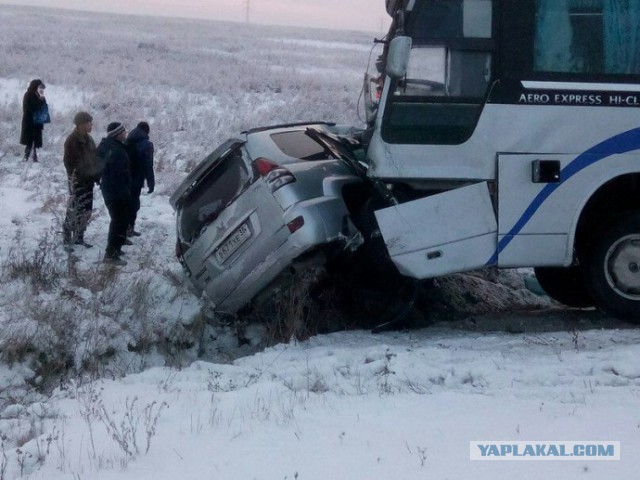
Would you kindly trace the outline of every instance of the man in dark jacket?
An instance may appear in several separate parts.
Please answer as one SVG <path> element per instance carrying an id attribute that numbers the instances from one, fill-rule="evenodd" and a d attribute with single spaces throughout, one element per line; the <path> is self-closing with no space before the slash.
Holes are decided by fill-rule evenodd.
<path id="1" fill-rule="evenodd" d="M 155 185 L 155 181 L 153 168 L 154 150 L 154 145 L 149 139 L 150 128 L 148 123 L 143 121 L 139 123 L 128 135 L 126 143 L 130 161 L 132 184 L 131 199 L 129 221 L 127 236 L 140 236 L 140 233 L 135 230 L 135 224 L 138 212 L 140 208 L 140 196 L 146 180 L 148 190 L 148 194 L 153 193 Z"/>
<path id="2" fill-rule="evenodd" d="M 104 262 L 120 266 L 127 265 L 120 257 L 122 255 L 121 248 L 125 243 L 129 215 L 131 192 L 131 178 L 129 158 L 125 147 L 126 135 L 126 130 L 123 124 L 119 122 L 111 122 L 107 128 L 107 137 L 103 138 L 97 149 L 97 153 L 104 161 L 100 185 L 104 200 L 110 215 L 110 224 Z"/>
<path id="3" fill-rule="evenodd" d="M 64 152 L 63 161 L 67 174 L 70 197 L 63 226 L 63 242 L 67 250 L 71 251 L 73 245 L 81 245 L 87 248 L 93 247 L 85 241 L 84 234 L 91 215 L 93 204 L 93 193 L 94 183 L 98 182 L 100 178 L 96 168 L 96 145 L 90 134 L 93 124 L 93 117 L 86 112 L 78 112 L 75 116 L 73 121 L 76 126 L 72 133 L 68 136 L 64 144 Z"/>

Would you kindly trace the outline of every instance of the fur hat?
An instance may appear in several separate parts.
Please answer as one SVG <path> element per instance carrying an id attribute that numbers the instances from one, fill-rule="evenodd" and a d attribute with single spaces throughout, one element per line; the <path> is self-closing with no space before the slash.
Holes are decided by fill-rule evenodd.
<path id="1" fill-rule="evenodd" d="M 119 134 L 125 131 L 125 129 L 124 125 L 120 122 L 113 122 L 108 125 L 107 130 L 107 136 L 113 138 L 117 137 Z"/>
<path id="2" fill-rule="evenodd" d="M 82 111 L 77 113 L 74 117 L 73 122 L 76 126 L 82 125 L 93 121 L 93 118 L 89 113 Z"/>

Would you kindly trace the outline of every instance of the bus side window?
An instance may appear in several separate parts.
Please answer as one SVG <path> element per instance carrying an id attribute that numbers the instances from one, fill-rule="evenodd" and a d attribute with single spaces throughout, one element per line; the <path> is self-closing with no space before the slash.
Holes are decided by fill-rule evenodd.
<path id="1" fill-rule="evenodd" d="M 606 74 L 640 74 L 640 2 L 632 0 L 623 1 L 609 0 L 536 0 L 536 15 L 534 49 L 534 71 L 542 72 Z"/>

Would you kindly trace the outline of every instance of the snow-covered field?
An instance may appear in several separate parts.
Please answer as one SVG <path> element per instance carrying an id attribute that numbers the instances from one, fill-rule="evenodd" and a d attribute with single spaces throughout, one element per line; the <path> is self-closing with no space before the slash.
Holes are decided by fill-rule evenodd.
<path id="1" fill-rule="evenodd" d="M 198 300 L 189 293 L 174 255 L 174 215 L 166 199 L 186 172 L 221 141 L 245 128 L 301 120 L 331 120 L 359 125 L 357 102 L 373 36 L 343 32 L 23 9 L 3 6 L 0 10 L 0 277 L 0 478 L 72 479 L 325 479 L 505 479 L 509 478 L 634 479 L 640 470 L 640 330 L 592 311 L 567 310 L 524 289 L 521 272 L 439 280 L 443 295 L 434 324 L 418 330 L 373 335 L 367 331 L 340 332 L 263 349 L 259 327 L 248 325 L 245 345 L 238 345 L 233 326 L 207 323 Z M 101 265 L 109 219 L 98 190 L 86 238 L 95 247 L 68 255 L 59 244 L 66 199 L 66 184 L 61 147 L 79 108 L 94 114 L 94 138 L 99 141 L 108 122 L 119 119 L 131 126 L 146 118 L 156 145 L 157 192 L 142 197 L 139 228 L 145 234 L 127 249 L 128 267 L 115 272 Z M 563 441 L 621 441 L 620 461 L 470 462 L 470 441 Z M 39 164 L 21 162 L 18 141 L 22 94 L 31 78 L 43 78 L 54 122 L 47 126 Z"/>
<path id="2" fill-rule="evenodd" d="M 155 479 L 193 478 L 198 479 L 414 479 L 540 479 L 635 479 L 640 465 L 640 367 L 638 363 L 640 333 L 636 330 L 596 330 L 574 334 L 562 332 L 522 335 L 457 332 L 445 327 L 375 336 L 365 332 L 338 333 L 314 338 L 300 345 L 280 345 L 229 365 L 197 362 L 179 372 L 159 367 L 115 381 L 106 381 L 63 392 L 51 407 L 58 420 L 47 423 L 50 437 L 40 437 L 41 449 L 50 448 L 46 462 L 32 478 Z M 469 441 L 617 440 L 621 442 L 621 461 L 471 462 Z M 137 446 L 133 445 L 131 417 L 137 428 Z M 127 437 L 130 456 L 116 433 Z M 23 451 L 38 451 L 34 439 Z"/>

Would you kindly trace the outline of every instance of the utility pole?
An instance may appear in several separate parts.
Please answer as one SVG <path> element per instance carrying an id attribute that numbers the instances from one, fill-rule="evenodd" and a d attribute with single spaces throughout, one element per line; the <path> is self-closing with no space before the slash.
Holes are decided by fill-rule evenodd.
<path id="1" fill-rule="evenodd" d="M 249 23 L 250 21 L 250 16 L 251 0 L 245 0 L 245 4 L 246 12 L 245 19 L 246 23 Z"/>

